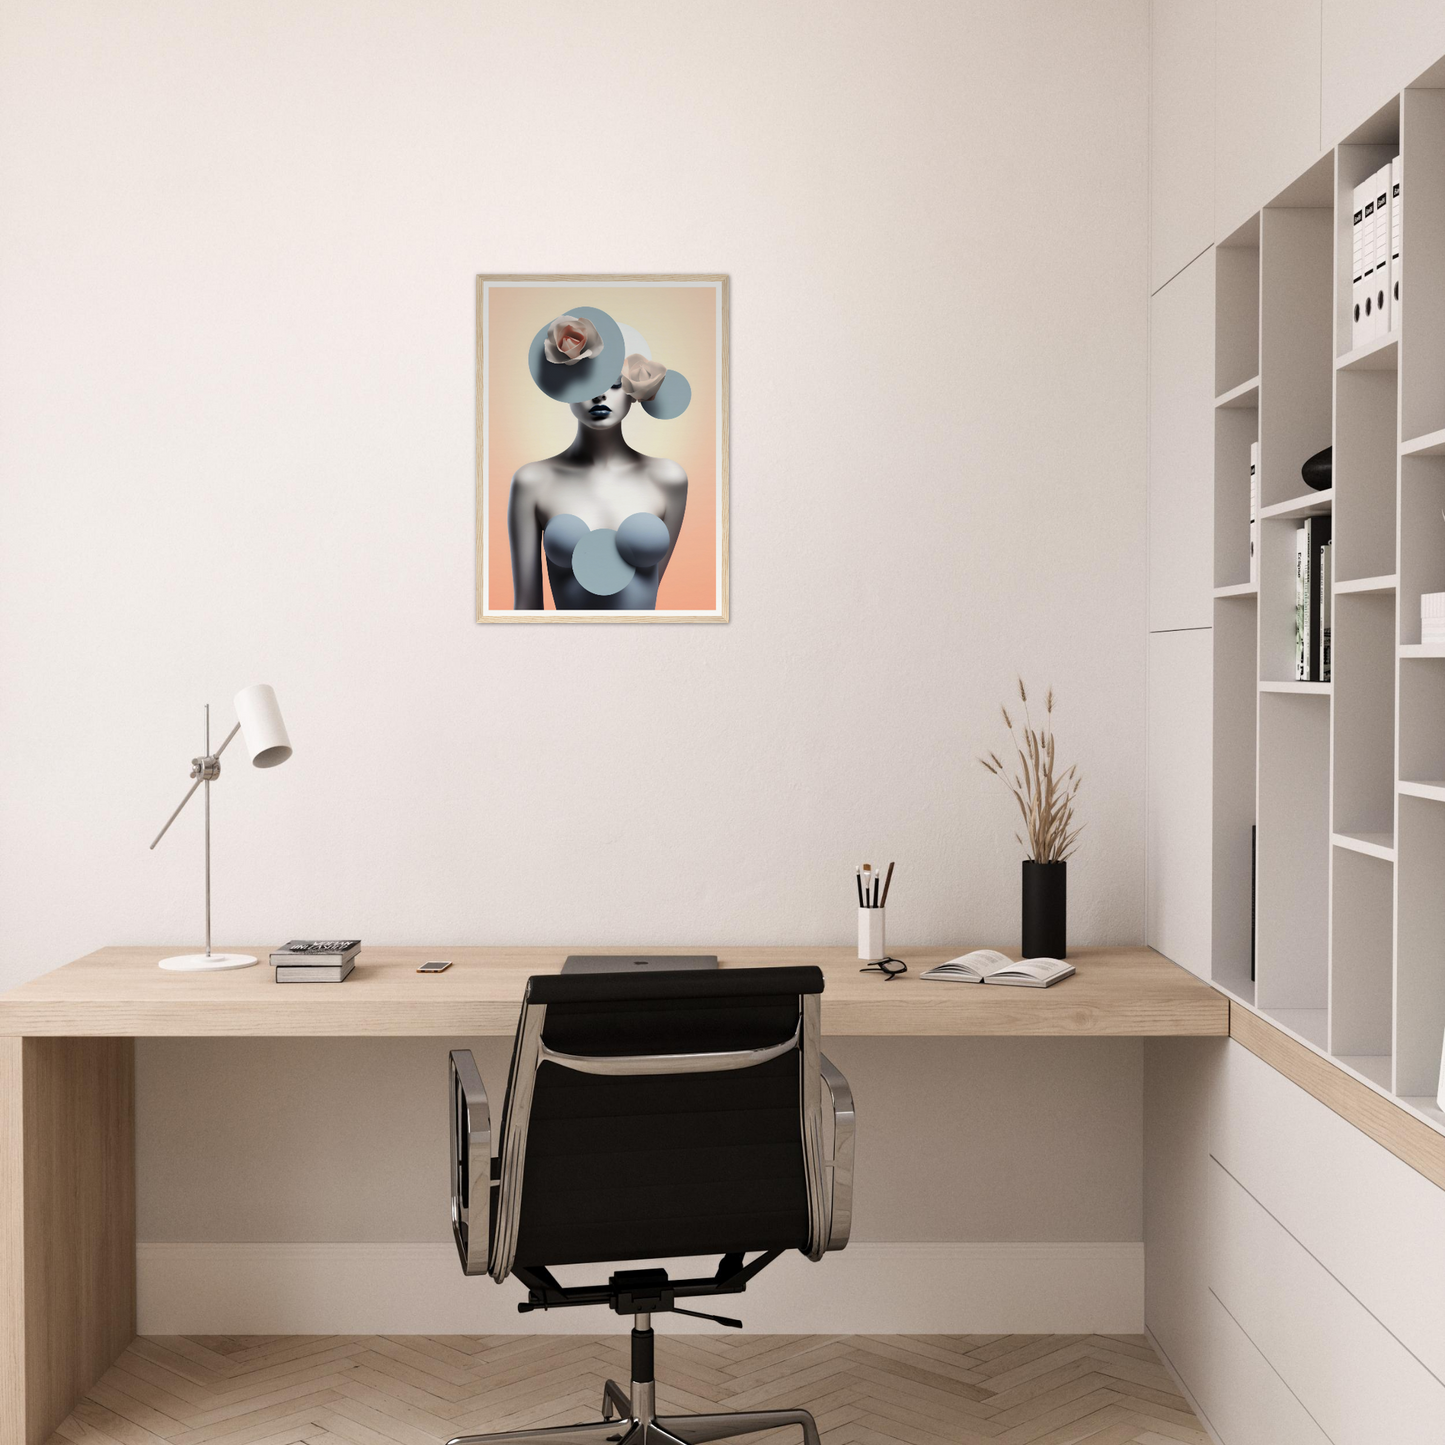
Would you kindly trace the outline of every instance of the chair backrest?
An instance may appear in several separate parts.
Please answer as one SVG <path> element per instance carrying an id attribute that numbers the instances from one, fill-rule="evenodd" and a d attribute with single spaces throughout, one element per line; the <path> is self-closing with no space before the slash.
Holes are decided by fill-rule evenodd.
<path id="1" fill-rule="evenodd" d="M 822 1163 L 819 1027 L 822 974 L 817 968 L 787 967 L 648 974 L 548 975 L 530 979 L 514 1046 L 501 1132 L 500 1177 L 489 1263 L 493 1277 L 502 1281 L 514 1268 L 796 1248 L 817 1259 L 826 1248 L 829 1229 Z"/>

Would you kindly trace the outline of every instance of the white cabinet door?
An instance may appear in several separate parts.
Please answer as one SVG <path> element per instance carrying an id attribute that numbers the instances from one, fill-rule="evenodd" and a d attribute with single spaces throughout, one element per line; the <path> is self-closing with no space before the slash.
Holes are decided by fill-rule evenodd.
<path id="1" fill-rule="evenodd" d="M 1212 251 L 1200 257 L 1150 299 L 1148 514 L 1148 625 L 1151 632 L 1212 625 L 1213 550 L 1214 324 L 1214 267 Z"/>
<path id="2" fill-rule="evenodd" d="M 1153 0 L 1151 7 L 1150 184 L 1151 291 L 1155 291 L 1210 245 L 1214 238 L 1214 0 Z"/>
<path id="3" fill-rule="evenodd" d="M 1324 142 L 1335 144 L 1445 54 L 1445 7 L 1436 0 L 1373 0 L 1366 5 L 1357 0 L 1323 0 L 1322 126 Z"/>
<path id="4" fill-rule="evenodd" d="M 1215 1112 L 1211 1153 L 1271 1215 L 1416 1357 L 1440 1379 L 1445 1374 L 1445 1192 L 1239 1044 L 1232 1043 L 1226 1052 L 1221 1107 Z"/>
<path id="5" fill-rule="evenodd" d="M 1212 632 L 1207 629 L 1150 634 L 1149 640 L 1148 681 L 1148 753 L 1146 822 L 1146 942 L 1206 980 L 1211 971 Z"/>
<path id="6" fill-rule="evenodd" d="M 1208 1388 L 1195 1398 L 1221 1439 L 1229 1445 L 1331 1445 L 1328 1438 L 1250 1339 L 1212 1293 L 1208 1293 L 1201 1307 L 1212 1371 Z"/>
<path id="7" fill-rule="evenodd" d="M 1322 150 L 1320 116 L 1321 0 L 1219 0 L 1216 7 L 1215 172 L 1215 235 L 1220 240 L 1238 228 L 1251 215 L 1310 167 Z"/>
<path id="8" fill-rule="evenodd" d="M 1334 1445 L 1438 1445 L 1445 1436 L 1445 1386 L 1217 1162 L 1211 1177 L 1210 1212 L 1218 1240 L 1212 1292 Z"/>

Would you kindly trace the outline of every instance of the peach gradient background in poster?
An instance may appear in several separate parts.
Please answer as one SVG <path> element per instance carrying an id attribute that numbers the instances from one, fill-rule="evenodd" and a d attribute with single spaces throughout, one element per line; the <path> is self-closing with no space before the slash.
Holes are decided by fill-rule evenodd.
<path id="1" fill-rule="evenodd" d="M 488 375 L 487 409 L 482 421 L 487 444 L 487 484 L 484 540 L 488 561 L 487 610 L 511 611 L 514 602 L 506 513 L 512 475 L 522 464 L 556 455 L 572 441 L 577 424 L 564 404 L 546 397 L 532 381 L 527 364 L 528 347 L 538 330 L 571 307 L 591 304 L 642 333 L 655 360 L 684 374 L 691 386 L 693 399 L 684 415 L 671 421 L 656 420 L 634 405 L 623 423 L 624 438 L 637 451 L 676 460 L 688 473 L 688 498 L 682 531 L 659 590 L 658 610 L 713 610 L 718 604 L 717 553 L 717 288 L 664 282 L 653 285 L 560 284 L 553 286 L 513 286 L 492 282 L 486 291 L 487 325 L 481 359 Z M 555 608 L 544 570 L 544 608 Z"/>

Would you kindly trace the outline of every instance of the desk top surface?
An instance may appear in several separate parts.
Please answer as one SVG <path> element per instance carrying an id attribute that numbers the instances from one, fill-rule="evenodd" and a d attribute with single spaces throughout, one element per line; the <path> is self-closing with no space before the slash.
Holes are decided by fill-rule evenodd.
<path id="1" fill-rule="evenodd" d="M 528 976 L 558 971 L 568 952 L 622 952 L 609 946 L 533 947 L 436 947 L 363 947 L 351 977 L 342 984 L 275 984 L 265 948 L 247 947 L 263 961 L 255 967 L 209 974 L 162 972 L 156 961 L 179 950 L 149 946 L 107 947 L 0 995 L 0 1035 L 123 1036 L 511 1036 Z M 862 972 L 854 950 L 844 947 L 699 947 L 645 949 L 649 952 L 716 952 L 723 967 L 816 963 L 826 976 L 821 1018 L 825 1035 L 898 1036 L 1129 1036 L 1228 1035 L 1229 1009 L 1226 997 L 1148 948 L 1084 948 L 1069 953 L 1077 974 L 1048 989 L 928 982 L 918 977 L 925 969 L 968 950 L 960 946 L 902 948 L 911 972 L 892 981 Z M 433 976 L 414 972 L 427 958 L 451 958 L 454 967 Z"/>

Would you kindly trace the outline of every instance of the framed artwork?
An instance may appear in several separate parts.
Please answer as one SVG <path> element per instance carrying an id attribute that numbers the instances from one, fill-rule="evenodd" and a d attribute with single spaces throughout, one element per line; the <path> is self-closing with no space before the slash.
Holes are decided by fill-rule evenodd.
<path id="1" fill-rule="evenodd" d="M 477 409 L 476 584 L 477 622 L 726 622 L 728 617 L 728 277 L 706 275 L 482 276 L 477 278 Z"/>

